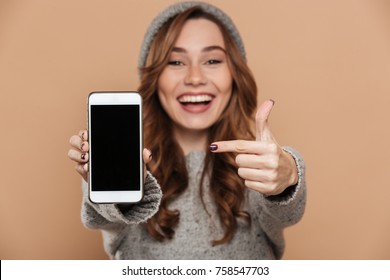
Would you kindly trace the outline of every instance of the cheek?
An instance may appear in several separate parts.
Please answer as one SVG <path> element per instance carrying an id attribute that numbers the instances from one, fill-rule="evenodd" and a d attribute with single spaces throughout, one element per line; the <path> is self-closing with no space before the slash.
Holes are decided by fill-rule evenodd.
<path id="1" fill-rule="evenodd" d="M 159 85 L 157 92 L 158 98 L 161 105 L 161 106 L 166 113 L 172 118 L 172 115 L 174 111 L 176 99 L 174 97 L 173 90 L 170 88 L 165 87 L 167 86 L 161 85 L 162 86 Z"/>
<path id="2" fill-rule="evenodd" d="M 220 88 L 221 98 L 219 109 L 221 114 L 226 110 L 230 100 L 232 96 L 232 84 L 228 85 L 225 85 L 224 88 Z"/>
<path id="3" fill-rule="evenodd" d="M 162 107 L 165 112 L 169 112 L 169 105 L 168 107 L 169 102 L 166 95 L 165 91 L 163 91 L 163 90 L 159 88 L 157 92 L 158 96 L 158 98 Z"/>
<path id="4" fill-rule="evenodd" d="M 171 91 L 169 83 L 169 81 L 166 76 L 165 71 L 163 71 L 158 80 L 158 85 L 157 92 L 160 102 L 164 109 L 166 109 L 167 102 L 168 96 Z"/>
<path id="5" fill-rule="evenodd" d="M 231 98 L 232 94 L 231 88 L 230 91 L 225 93 L 222 99 L 221 106 L 224 109 L 222 109 L 223 111 L 227 109 L 227 106 Z"/>
<path id="6" fill-rule="evenodd" d="M 219 88 L 224 105 L 226 105 L 230 99 L 232 95 L 233 85 L 233 83 L 231 79 L 226 79 L 221 83 Z"/>
<path id="7" fill-rule="evenodd" d="M 158 80 L 158 85 L 157 83 L 158 89 L 158 93 L 160 100 L 164 98 L 167 102 L 174 94 L 176 86 L 177 88 L 178 82 L 178 75 L 174 75 L 176 74 L 171 72 L 173 71 L 169 71 L 169 69 L 165 69 L 161 74 Z"/>
<path id="8" fill-rule="evenodd" d="M 228 94 L 230 95 L 232 91 L 233 82 L 233 78 L 229 69 L 226 67 L 223 71 L 219 72 L 219 74 L 215 76 L 214 80 L 221 93 Z"/>
<path id="9" fill-rule="evenodd" d="M 160 75 L 158 79 L 157 87 L 157 91 L 158 93 L 160 99 L 162 94 L 168 91 L 168 86 L 169 86 L 167 82 L 165 71 L 163 71 Z"/>

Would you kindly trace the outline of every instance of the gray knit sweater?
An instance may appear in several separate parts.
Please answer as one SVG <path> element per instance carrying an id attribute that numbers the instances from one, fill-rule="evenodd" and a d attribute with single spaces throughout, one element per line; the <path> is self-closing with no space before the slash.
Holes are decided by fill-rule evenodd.
<path id="1" fill-rule="evenodd" d="M 298 184 L 292 188 L 290 192 L 282 197 L 278 196 L 266 198 L 259 192 L 248 190 L 245 209 L 250 213 L 252 220 L 251 226 L 239 222 L 238 228 L 232 240 L 228 243 L 222 245 L 212 246 L 210 241 L 221 238 L 223 233 L 217 214 L 215 206 L 208 194 L 209 183 L 205 182 L 204 200 L 209 216 L 203 207 L 199 194 L 199 182 L 202 172 L 205 155 L 205 152 L 195 151 L 186 156 L 186 161 L 189 178 L 189 185 L 185 192 L 175 201 L 170 205 L 171 209 L 178 209 L 180 213 L 180 221 L 175 231 L 174 239 L 161 242 L 154 240 L 147 232 L 145 228 L 145 222 L 157 212 L 162 194 L 159 185 L 152 175 L 148 172 L 145 184 L 144 200 L 123 212 L 117 204 L 92 204 L 88 198 L 87 183 L 83 182 L 82 221 L 86 227 L 93 229 L 100 229 L 103 235 L 104 247 L 110 258 L 117 259 L 281 259 L 285 245 L 283 235 L 283 229 L 298 222 L 301 218 L 304 212 L 306 198 L 305 171 L 304 161 L 296 151 L 288 147 L 282 148 L 293 155 L 298 168 L 299 177 Z"/>

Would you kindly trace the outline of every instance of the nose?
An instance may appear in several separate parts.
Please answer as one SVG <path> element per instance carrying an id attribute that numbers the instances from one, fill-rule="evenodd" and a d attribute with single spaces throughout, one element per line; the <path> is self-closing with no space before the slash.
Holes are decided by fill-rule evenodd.
<path id="1" fill-rule="evenodd" d="M 205 84 L 207 81 L 207 79 L 199 65 L 190 65 L 188 68 L 187 74 L 185 78 L 185 84 L 190 85 L 197 86 Z"/>

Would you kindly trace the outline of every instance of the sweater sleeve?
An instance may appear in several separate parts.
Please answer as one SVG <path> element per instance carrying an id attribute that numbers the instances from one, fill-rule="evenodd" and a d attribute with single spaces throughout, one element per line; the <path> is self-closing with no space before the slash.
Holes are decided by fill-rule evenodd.
<path id="1" fill-rule="evenodd" d="M 154 215 L 158 210 L 162 195 L 161 189 L 156 180 L 148 170 L 144 187 L 144 196 L 141 202 L 124 207 L 118 204 L 96 204 L 91 202 L 88 197 L 88 184 L 83 180 L 82 184 L 83 198 L 81 216 L 82 223 L 88 228 L 93 229 L 110 229 L 123 227 L 132 224 L 138 224 L 146 221 Z"/>
<path id="2" fill-rule="evenodd" d="M 282 195 L 265 197 L 262 193 L 257 192 L 257 201 L 259 208 L 258 217 L 262 227 L 273 245 L 276 258 L 281 258 L 284 250 L 284 243 L 283 230 L 284 228 L 295 224 L 300 221 L 304 213 L 306 202 L 305 164 L 303 158 L 297 151 L 290 147 L 283 147 L 283 150 L 291 154 L 295 161 L 298 172 L 298 182 L 295 186 L 290 186 Z"/>

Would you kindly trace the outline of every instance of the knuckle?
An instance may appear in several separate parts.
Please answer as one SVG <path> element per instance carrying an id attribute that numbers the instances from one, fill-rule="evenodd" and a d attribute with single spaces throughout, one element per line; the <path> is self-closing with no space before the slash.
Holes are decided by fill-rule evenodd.
<path id="1" fill-rule="evenodd" d="M 275 190 L 277 190 L 278 186 L 278 184 L 276 182 L 274 182 L 270 184 L 269 186 L 270 192 L 271 190 L 274 194 Z"/>
<path id="2" fill-rule="evenodd" d="M 244 183 L 246 187 L 251 188 L 252 188 L 252 186 L 251 181 L 245 180 Z"/>
<path id="3" fill-rule="evenodd" d="M 80 164 L 76 164 L 75 166 L 75 170 L 79 173 L 81 174 L 82 170 L 82 168 Z"/>
<path id="4" fill-rule="evenodd" d="M 268 148 L 270 152 L 270 153 L 275 154 L 279 153 L 278 152 L 278 145 L 275 143 L 270 143 L 268 144 Z"/>
<path id="5" fill-rule="evenodd" d="M 240 154 L 238 154 L 235 159 L 235 164 L 236 162 L 237 166 L 240 166 L 242 162 L 242 155 Z"/>
<path id="6" fill-rule="evenodd" d="M 245 182 L 244 183 L 247 188 L 260 192 L 264 191 L 263 190 L 263 189 L 260 183 L 253 181 L 249 180 L 245 180 Z"/>
<path id="7" fill-rule="evenodd" d="M 268 184 L 262 189 L 262 193 L 267 196 L 273 195 L 275 192 L 276 187 L 275 186 L 274 184 Z"/>
<path id="8" fill-rule="evenodd" d="M 77 136 L 74 135 L 70 137 L 69 142 L 73 147 L 75 140 L 75 139 Z"/>
<path id="9" fill-rule="evenodd" d="M 69 141 L 71 145 L 72 146 L 76 148 L 79 148 L 81 142 L 81 138 L 77 135 L 73 135 L 70 139 Z"/>
<path id="10" fill-rule="evenodd" d="M 73 160 L 75 160 L 76 156 L 75 153 L 76 155 L 76 151 L 72 149 L 71 148 L 68 152 L 68 157 Z"/>
<path id="11" fill-rule="evenodd" d="M 269 196 L 273 194 L 273 192 L 269 189 L 268 188 L 264 190 L 263 189 L 262 193 L 267 196 Z"/>
<path id="12" fill-rule="evenodd" d="M 271 170 L 277 170 L 279 166 L 279 158 L 275 156 L 272 157 L 271 156 L 268 162 L 268 165 Z"/>
<path id="13" fill-rule="evenodd" d="M 69 150 L 67 154 L 67 155 L 70 159 L 71 157 L 72 150 Z"/>
<path id="14" fill-rule="evenodd" d="M 246 187 L 251 188 L 251 189 L 255 188 L 255 186 L 254 182 L 249 180 L 245 180 L 244 182 Z"/>
<path id="15" fill-rule="evenodd" d="M 244 172 L 243 168 L 238 168 L 237 173 L 238 171 L 238 175 L 241 177 L 244 177 Z"/>
<path id="16" fill-rule="evenodd" d="M 76 167 L 76 171 L 80 174 L 84 176 L 85 175 L 87 170 L 86 171 L 85 164 L 77 164 Z"/>
<path id="17" fill-rule="evenodd" d="M 267 172 L 267 177 L 268 181 L 272 184 L 275 182 L 276 182 L 277 178 L 278 178 L 278 174 L 276 170 L 269 170 L 271 171 Z"/>
<path id="18" fill-rule="evenodd" d="M 240 153 L 241 152 L 245 151 L 245 142 L 242 140 L 238 140 L 235 147 L 236 152 Z"/>

